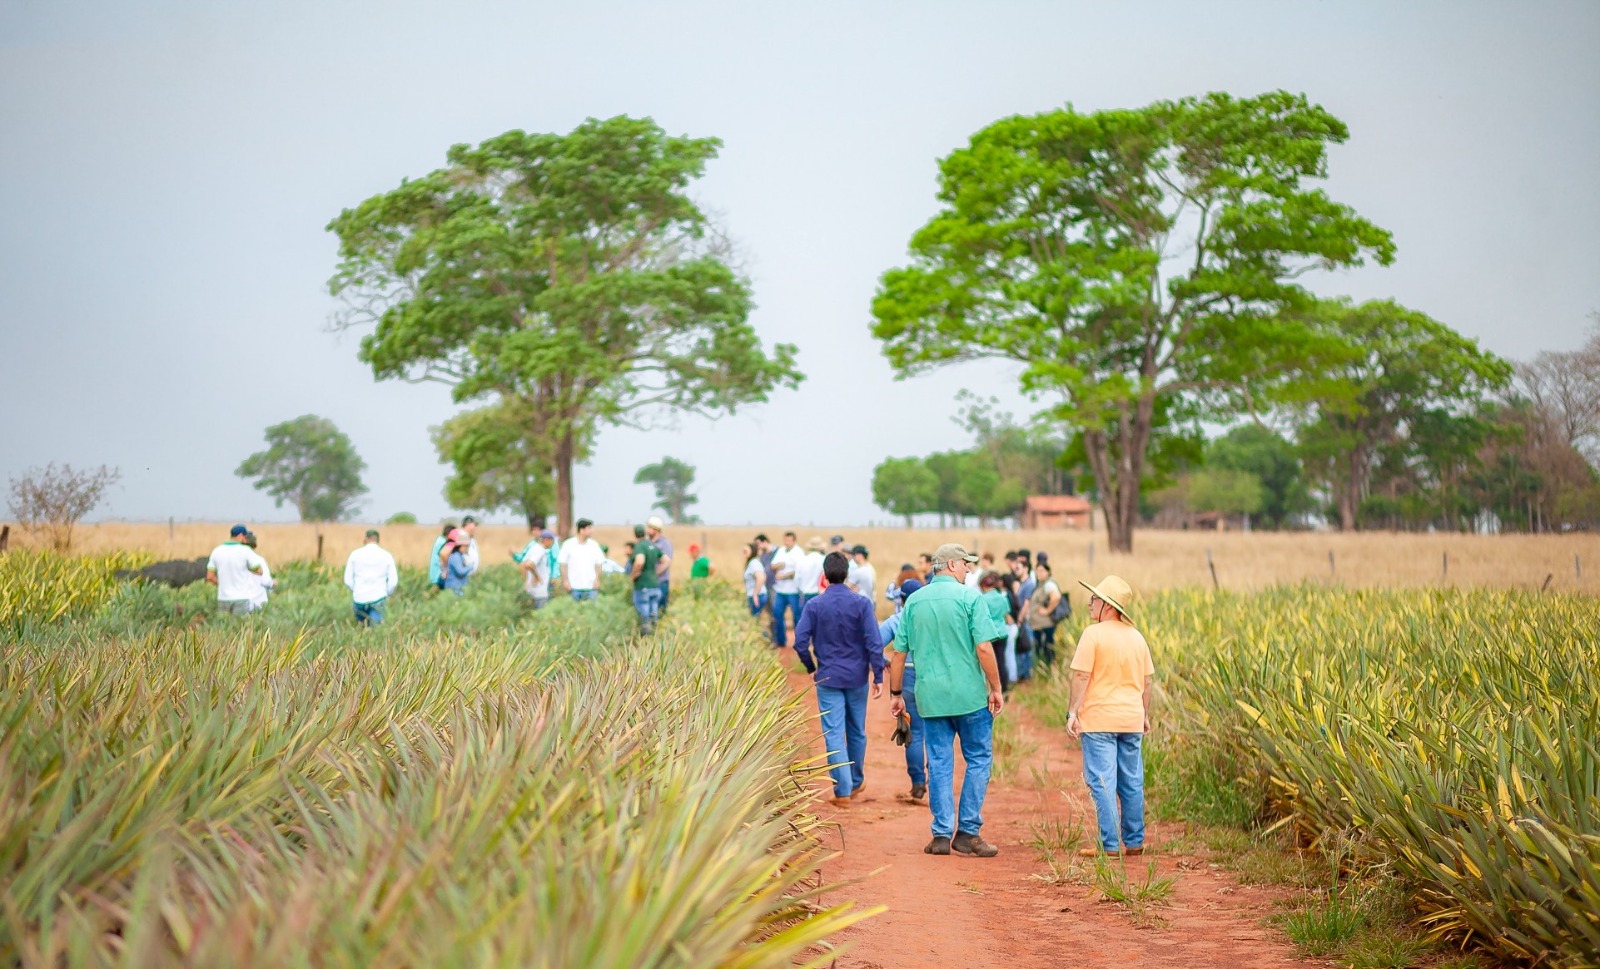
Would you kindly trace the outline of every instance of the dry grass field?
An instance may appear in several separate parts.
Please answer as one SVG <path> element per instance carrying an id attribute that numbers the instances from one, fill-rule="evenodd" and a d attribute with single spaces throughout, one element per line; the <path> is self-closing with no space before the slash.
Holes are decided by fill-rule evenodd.
<path id="1" fill-rule="evenodd" d="M 1116 571 L 1142 590 L 1211 585 L 1206 559 L 1209 550 L 1223 588 L 1248 589 L 1305 581 L 1360 586 L 1410 587 L 1432 585 L 1496 588 L 1539 588 L 1549 579 L 1550 590 L 1600 595 L 1600 535 L 1532 536 L 1482 536 L 1449 534 L 1227 533 L 1143 530 L 1136 534 L 1134 555 L 1109 555 L 1103 532 L 869 528 L 794 526 L 802 545 L 814 536 L 838 534 L 868 547 L 881 579 L 946 540 L 998 555 L 1017 547 L 1048 551 L 1058 578 L 1071 582 Z M 226 538 L 228 523 L 144 523 L 112 522 L 79 526 L 73 550 L 88 553 L 137 548 L 171 559 L 201 556 Z M 673 576 L 687 576 L 687 544 L 697 542 L 705 546 L 720 575 L 733 577 L 742 567 L 738 548 L 760 529 L 777 541 L 788 525 L 761 527 L 697 526 L 668 529 L 678 551 Z M 317 531 L 308 524 L 252 524 L 268 561 L 314 558 Z M 437 526 L 382 526 L 383 544 L 404 563 L 424 565 Z M 485 562 L 504 561 L 527 540 L 526 530 L 515 526 L 484 526 L 478 535 Z M 361 542 L 366 525 L 348 523 L 325 526 L 325 559 L 337 562 Z M 595 533 L 617 559 L 632 530 L 621 526 L 599 526 Z"/>

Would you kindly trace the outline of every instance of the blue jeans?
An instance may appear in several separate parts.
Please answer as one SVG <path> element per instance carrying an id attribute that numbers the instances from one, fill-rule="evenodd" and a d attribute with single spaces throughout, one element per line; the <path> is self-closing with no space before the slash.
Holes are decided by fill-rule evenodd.
<path id="1" fill-rule="evenodd" d="M 775 645 L 782 647 L 787 645 L 787 634 L 785 624 L 785 610 L 791 610 L 793 621 L 797 626 L 800 615 L 801 606 L 799 593 L 776 592 L 773 598 L 773 635 Z"/>
<path id="2" fill-rule="evenodd" d="M 581 602 L 597 598 L 598 594 L 598 589 L 574 589 L 569 591 L 571 598 L 575 601 Z"/>
<path id="3" fill-rule="evenodd" d="M 1144 782 L 1142 760 L 1142 733 L 1087 732 L 1080 737 L 1085 778 L 1095 804 L 1101 848 L 1108 853 L 1118 851 L 1120 817 L 1120 846 L 1126 848 L 1141 848 L 1144 842 Z"/>
<path id="4" fill-rule="evenodd" d="M 767 592 L 763 591 L 756 597 L 746 596 L 746 602 L 749 607 L 752 616 L 760 615 L 766 608 L 768 603 Z"/>
<path id="5" fill-rule="evenodd" d="M 968 714 L 946 717 L 924 717 L 929 774 L 929 799 L 933 817 L 932 832 L 935 837 L 952 837 L 957 833 L 978 834 L 983 823 L 982 808 L 991 772 L 993 716 L 986 706 Z M 954 794 L 954 741 L 959 738 L 966 765 L 960 800 L 959 826 L 957 822 Z"/>
<path id="6" fill-rule="evenodd" d="M 658 611 L 661 615 L 665 613 L 670 595 L 670 580 L 666 579 L 662 579 L 660 583 L 660 602 Z"/>
<path id="7" fill-rule="evenodd" d="M 835 797 L 848 797 L 864 780 L 863 768 L 866 748 L 865 720 L 870 687 L 865 684 L 857 688 L 841 689 L 818 685 L 816 689 L 823 733 Z"/>
<path id="8" fill-rule="evenodd" d="M 908 775 L 913 786 L 927 785 L 926 742 L 926 730 L 924 722 L 918 711 L 914 694 L 915 680 L 915 667 L 907 666 L 904 670 L 902 682 L 902 694 L 910 724 L 910 737 L 905 749 L 905 755 Z"/>
<path id="9" fill-rule="evenodd" d="M 640 589 L 636 588 L 633 592 L 633 604 L 638 614 L 641 627 L 646 633 L 652 632 L 659 615 L 662 596 L 660 587 Z"/>
<path id="10" fill-rule="evenodd" d="M 380 599 L 370 603 L 354 603 L 353 607 L 355 620 L 362 625 L 378 625 L 384 620 L 383 608 L 387 599 Z"/>

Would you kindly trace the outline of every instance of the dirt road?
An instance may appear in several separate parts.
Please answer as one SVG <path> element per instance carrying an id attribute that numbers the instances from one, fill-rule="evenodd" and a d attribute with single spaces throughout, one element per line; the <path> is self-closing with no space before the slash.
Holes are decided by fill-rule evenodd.
<path id="1" fill-rule="evenodd" d="M 1209 966 L 1256 969 L 1302 963 L 1278 930 L 1262 923 L 1284 890 L 1238 884 L 1233 876 L 1191 855 L 1161 850 L 1163 844 L 1182 832 L 1183 825 L 1152 825 L 1145 864 L 1128 863 L 1129 876 L 1143 882 L 1149 861 L 1157 863 L 1157 877 L 1177 879 L 1167 901 L 1138 914 L 1101 898 L 1095 888 L 1071 880 L 1050 884 L 1048 867 L 1028 841 L 1058 821 L 1067 831 L 1077 822 L 1092 840 L 1093 814 L 1082 779 L 1078 750 L 1061 729 L 1046 729 L 1019 704 L 1010 704 L 1002 716 L 1017 719 L 1025 763 L 1000 764 L 985 801 L 983 837 L 1002 848 L 995 859 L 927 855 L 921 850 L 930 837 L 928 808 L 905 801 L 909 787 L 903 751 L 887 740 L 893 728 L 886 696 L 869 705 L 866 786 L 848 808 L 834 808 L 819 799 L 818 814 L 836 823 L 830 838 L 843 854 L 823 868 L 826 881 L 857 881 L 826 901 L 849 897 L 866 906 L 886 904 L 888 911 L 843 933 L 836 941 L 849 947 L 834 964 L 840 969 L 901 969 L 924 966 L 945 969 L 997 969 L 1139 967 L 1146 969 Z M 790 672 L 795 690 L 811 694 L 809 676 Z"/>

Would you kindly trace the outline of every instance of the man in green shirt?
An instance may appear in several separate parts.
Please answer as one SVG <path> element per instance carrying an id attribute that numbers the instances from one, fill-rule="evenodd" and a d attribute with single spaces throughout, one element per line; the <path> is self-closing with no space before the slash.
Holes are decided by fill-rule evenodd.
<path id="1" fill-rule="evenodd" d="M 701 553 L 701 547 L 697 544 L 689 544 L 688 550 L 692 563 L 690 573 L 690 579 L 700 579 L 709 578 L 713 571 L 709 558 Z"/>
<path id="2" fill-rule="evenodd" d="M 979 559 L 960 544 L 941 544 L 932 557 L 932 581 L 906 602 L 892 646 L 890 665 L 891 713 L 898 718 L 906 708 L 901 690 L 908 654 L 916 669 L 915 700 L 924 723 L 928 763 L 928 788 L 933 837 L 924 851 L 943 856 L 954 852 L 979 857 L 994 857 L 999 848 L 981 839 L 982 809 L 992 764 L 992 724 L 1004 705 L 998 668 L 990 641 L 1006 636 L 1004 625 L 996 622 L 982 602 L 979 590 L 965 585 L 965 579 Z M 954 793 L 954 743 L 958 738 L 966 765 L 957 819 Z"/>
<path id="3" fill-rule="evenodd" d="M 645 526 L 635 526 L 634 531 L 636 540 L 632 549 L 629 574 L 633 584 L 633 602 L 639 617 L 641 631 L 645 636 L 652 633 L 659 614 L 662 598 L 661 582 L 657 570 L 662 557 L 661 549 L 647 538 Z"/>

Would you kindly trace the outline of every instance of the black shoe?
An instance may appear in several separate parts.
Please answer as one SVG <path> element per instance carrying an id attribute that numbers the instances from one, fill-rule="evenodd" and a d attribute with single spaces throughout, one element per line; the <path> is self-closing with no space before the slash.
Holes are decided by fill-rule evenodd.
<path id="1" fill-rule="evenodd" d="M 960 854 L 985 858 L 996 856 L 999 852 L 998 846 L 985 842 L 979 835 L 958 832 L 951 843 L 951 849 Z"/>
<path id="2" fill-rule="evenodd" d="M 924 802 L 927 796 L 927 784 L 915 784 L 910 788 L 910 800 L 920 803 Z"/>
<path id="3" fill-rule="evenodd" d="M 924 847 L 924 852 L 933 855 L 950 855 L 952 848 L 952 838 L 940 836 L 936 836 Z"/>

